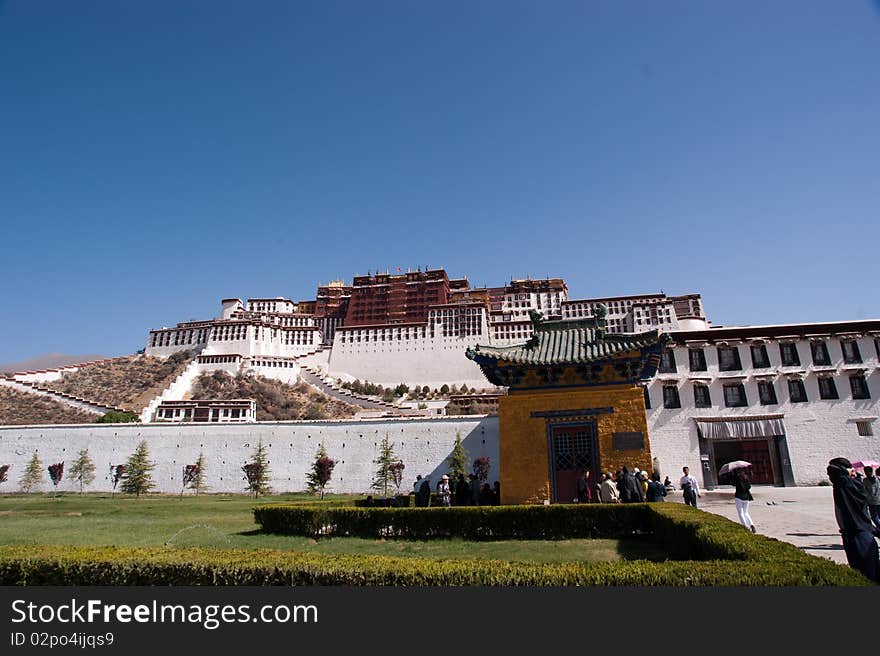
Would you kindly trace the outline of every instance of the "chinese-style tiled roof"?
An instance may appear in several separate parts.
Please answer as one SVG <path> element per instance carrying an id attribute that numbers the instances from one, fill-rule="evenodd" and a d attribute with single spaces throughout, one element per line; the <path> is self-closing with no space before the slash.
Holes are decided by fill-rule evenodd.
<path id="1" fill-rule="evenodd" d="M 581 364 L 609 358 L 617 354 L 652 346 L 661 341 L 661 335 L 657 330 L 634 334 L 608 334 L 605 329 L 604 312 L 595 318 L 544 322 L 537 312 L 531 314 L 535 330 L 533 337 L 524 344 L 498 347 L 480 346 L 468 349 L 466 354 L 469 359 L 496 360 L 528 365 Z"/>

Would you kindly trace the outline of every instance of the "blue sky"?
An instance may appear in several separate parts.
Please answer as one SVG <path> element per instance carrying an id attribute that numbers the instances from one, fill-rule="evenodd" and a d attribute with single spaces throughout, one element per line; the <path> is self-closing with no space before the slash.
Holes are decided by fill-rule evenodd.
<path id="1" fill-rule="evenodd" d="M 781 2 L 382 2 L 68 1 L 8 0 L 0 3 L 0 211 L 3 264 L 0 363 L 50 352 L 124 354 L 143 348 L 149 328 L 217 315 L 221 297 L 276 296 L 313 299 L 317 284 L 381 268 L 439 266 L 478 285 L 499 285 L 514 277 L 564 276 L 574 298 L 648 292 L 700 292 L 716 325 L 880 318 L 876 245 L 880 191 L 880 10 L 868 1 Z"/>

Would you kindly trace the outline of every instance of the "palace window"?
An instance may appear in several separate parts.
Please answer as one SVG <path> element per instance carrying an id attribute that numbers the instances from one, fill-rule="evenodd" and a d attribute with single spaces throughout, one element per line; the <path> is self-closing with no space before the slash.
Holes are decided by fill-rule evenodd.
<path id="1" fill-rule="evenodd" d="M 823 376 L 818 379 L 818 383 L 820 399 L 838 399 L 839 397 L 835 382 L 833 378 L 829 376 Z"/>
<path id="2" fill-rule="evenodd" d="M 651 409 L 651 401 L 649 389 L 647 385 L 643 386 L 644 400 L 646 409 Z"/>
<path id="3" fill-rule="evenodd" d="M 824 366 L 832 365 L 827 347 L 825 342 L 812 342 L 811 346 L 813 365 Z"/>
<path id="4" fill-rule="evenodd" d="M 849 377 L 852 394 L 853 399 L 858 400 L 871 399 L 870 394 L 866 379 L 864 374 L 857 374 Z"/>
<path id="5" fill-rule="evenodd" d="M 707 369 L 705 354 L 702 348 L 689 348 L 689 361 L 690 371 L 694 372 L 697 371 L 706 371 Z"/>
<path id="6" fill-rule="evenodd" d="M 790 400 L 793 403 L 807 402 L 808 400 L 804 384 L 802 380 L 798 379 L 788 380 Z"/>
<path id="7" fill-rule="evenodd" d="M 677 370 L 673 349 L 664 349 L 661 354 L 661 358 L 659 368 L 659 373 L 675 373 Z"/>
<path id="8" fill-rule="evenodd" d="M 735 407 L 746 406 L 747 402 L 744 385 L 740 383 L 723 385 L 725 405 L 728 407 Z"/>
<path id="9" fill-rule="evenodd" d="M 792 342 L 786 342 L 784 343 L 780 343 L 780 351 L 781 361 L 783 366 L 800 366 L 800 360 L 796 344 Z"/>
<path id="10" fill-rule="evenodd" d="M 719 371 L 737 371 L 742 369 L 738 348 L 736 347 L 718 347 Z"/>
<path id="11" fill-rule="evenodd" d="M 880 360 L 880 338 L 874 338 L 874 342 L 875 350 L 878 360 Z"/>
<path id="12" fill-rule="evenodd" d="M 758 387 L 759 399 L 761 405 L 774 405 L 778 403 L 774 385 L 772 381 L 758 381 Z"/>
<path id="13" fill-rule="evenodd" d="M 751 351 L 752 362 L 754 368 L 766 368 L 770 366 L 770 363 L 766 345 L 761 344 L 757 345 L 752 345 L 750 349 Z"/>
<path id="14" fill-rule="evenodd" d="M 697 384 L 694 387 L 694 403 L 696 408 L 706 408 L 711 407 L 711 400 L 709 388 L 707 385 Z"/>
<path id="15" fill-rule="evenodd" d="M 855 421 L 859 437 L 860 436 L 868 437 L 873 436 L 872 422 L 867 420 L 861 421 Z"/>
<path id="16" fill-rule="evenodd" d="M 857 342 L 854 340 L 844 340 L 840 342 L 842 350 L 845 364 L 857 364 L 862 362 L 862 360 Z"/>
<path id="17" fill-rule="evenodd" d="M 663 392 L 664 408 L 671 409 L 676 408 L 680 408 L 681 406 L 679 394 L 677 386 L 673 385 L 663 385 Z"/>

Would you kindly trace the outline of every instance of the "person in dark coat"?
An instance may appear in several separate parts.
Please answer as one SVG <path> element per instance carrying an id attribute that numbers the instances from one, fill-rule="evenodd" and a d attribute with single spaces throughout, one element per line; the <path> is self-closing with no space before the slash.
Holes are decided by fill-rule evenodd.
<path id="1" fill-rule="evenodd" d="M 428 478 L 423 478 L 416 494 L 416 507 L 429 507 L 431 494 L 430 481 Z"/>
<path id="2" fill-rule="evenodd" d="M 751 484 L 746 469 L 738 469 L 735 474 L 734 482 L 735 488 L 735 493 L 734 497 L 736 509 L 740 520 L 743 525 L 754 533 L 756 532 L 756 528 L 749 514 L 749 502 L 753 500 L 753 496 L 750 492 Z"/>
<path id="3" fill-rule="evenodd" d="M 620 496 L 621 503 L 636 503 L 644 501 L 642 489 L 641 485 L 636 479 L 634 474 L 630 472 L 627 466 L 624 466 L 622 472 L 622 479 L 619 484 Z"/>
<path id="4" fill-rule="evenodd" d="M 464 506 L 468 505 L 470 496 L 470 491 L 468 483 L 463 473 L 459 473 L 455 486 L 455 506 Z"/>
<path id="5" fill-rule="evenodd" d="M 577 482 L 577 498 L 579 503 L 589 503 L 593 501 L 593 485 L 590 470 L 584 470 L 582 475 Z"/>
<path id="6" fill-rule="evenodd" d="M 475 474 L 469 474 L 469 487 L 470 495 L 469 504 L 474 506 L 479 505 L 480 483 Z"/>
<path id="7" fill-rule="evenodd" d="M 843 457 L 831 459 L 826 470 L 832 484 L 835 513 L 848 563 L 852 568 L 857 570 L 874 582 L 880 583 L 880 555 L 874 536 L 880 537 L 880 530 L 872 524 L 867 503 L 867 496 L 862 483 L 855 478 L 855 473 L 849 460 Z"/>
<path id="8" fill-rule="evenodd" d="M 492 489 L 488 483 L 483 483 L 480 488 L 479 499 L 479 505 L 484 506 L 488 506 L 495 505 L 494 499 L 494 495 Z"/>
<path id="9" fill-rule="evenodd" d="M 667 492 L 665 486 L 660 481 L 660 477 L 658 473 L 654 473 L 649 482 L 646 497 L 646 502 L 663 502 Z"/>
<path id="10" fill-rule="evenodd" d="M 493 486 L 494 502 L 495 505 L 500 505 L 501 495 L 501 487 L 499 481 L 495 481 Z"/>

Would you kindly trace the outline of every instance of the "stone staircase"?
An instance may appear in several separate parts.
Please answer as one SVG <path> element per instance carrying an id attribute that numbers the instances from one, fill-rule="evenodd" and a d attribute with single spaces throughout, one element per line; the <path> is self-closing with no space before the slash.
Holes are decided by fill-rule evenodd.
<path id="1" fill-rule="evenodd" d="M 22 392 L 44 396 L 61 402 L 73 408 L 93 413 L 97 415 L 103 415 L 110 411 L 125 412 L 124 408 L 108 405 L 41 386 L 39 382 L 27 382 L 7 378 L 0 381 L 0 385 L 7 386 Z"/>
<path id="2" fill-rule="evenodd" d="M 141 423 L 147 423 L 151 421 L 156 410 L 161 403 L 166 400 L 180 400 L 190 391 L 197 376 L 201 373 L 198 358 L 199 353 L 196 354 L 187 366 L 168 387 L 150 401 L 146 407 L 139 414 Z"/>
<path id="3" fill-rule="evenodd" d="M 393 404 L 377 398 L 356 394 L 338 385 L 331 379 L 325 379 L 321 371 L 314 367 L 303 367 L 301 371 L 301 377 L 303 381 L 322 392 L 335 399 L 370 410 L 394 411 L 400 413 L 401 409 Z"/>

